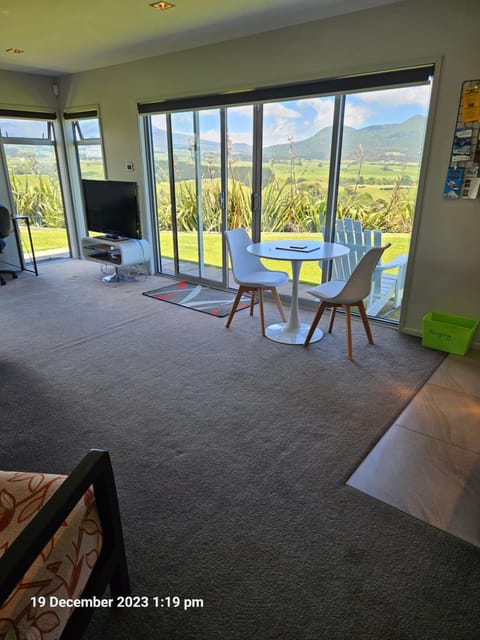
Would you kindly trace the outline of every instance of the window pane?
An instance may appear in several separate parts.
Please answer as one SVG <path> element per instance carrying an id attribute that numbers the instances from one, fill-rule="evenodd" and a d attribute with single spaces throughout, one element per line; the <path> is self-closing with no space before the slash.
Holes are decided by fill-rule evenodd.
<path id="1" fill-rule="evenodd" d="M 1 136 L 5 138 L 7 137 L 14 138 L 14 137 L 23 138 L 49 139 L 48 122 L 46 121 L 42 121 L 23 119 L 3 118 L 5 119 L 0 119 L 0 128 Z"/>
<path id="2" fill-rule="evenodd" d="M 228 204 L 228 228 L 245 227 L 251 235 L 252 215 L 251 207 L 253 160 L 253 105 L 244 105 L 236 107 L 230 107 L 227 111 L 227 150 Z"/>
<path id="3" fill-rule="evenodd" d="M 385 253 L 381 264 L 375 272 L 372 292 L 367 301 L 367 313 L 372 316 L 397 321 L 399 317 L 406 272 L 406 265 L 410 244 L 431 89 L 430 84 L 372 91 L 347 95 L 346 101 L 337 216 L 340 220 L 337 224 L 337 234 L 353 228 L 367 230 L 362 236 L 355 234 L 355 241 L 351 232 L 337 239 L 355 247 L 355 255 L 359 257 L 366 250 L 368 242 L 384 244 L 389 241 L 392 245 Z"/>
<path id="4" fill-rule="evenodd" d="M 78 153 L 81 175 L 82 179 L 104 179 L 104 170 L 102 148 L 100 144 L 91 144 L 87 145 L 78 145 Z"/>
<path id="5" fill-rule="evenodd" d="M 330 161 L 334 104 L 334 98 L 330 96 L 264 104 L 263 132 L 262 197 L 262 240 L 279 239 L 283 237 L 288 239 L 323 240 L 322 227 L 325 223 Z M 300 279 L 302 283 L 317 284 L 321 281 L 321 266 L 315 261 L 303 263 Z M 269 268 L 290 271 L 290 262 L 264 261 Z M 288 284 L 283 289 L 288 292 Z"/>
<path id="6" fill-rule="evenodd" d="M 83 119 L 75 121 L 75 125 L 74 129 L 75 133 L 75 138 L 77 141 L 84 140 L 97 140 L 101 137 L 100 133 L 100 129 L 99 122 L 98 118 L 90 118 L 88 119 Z"/>
<path id="7" fill-rule="evenodd" d="M 197 241 L 196 232 L 198 228 L 198 209 L 197 202 L 198 198 L 196 178 L 197 144 L 193 112 L 172 113 L 172 127 L 173 151 L 176 209 L 173 213 L 176 217 L 177 229 L 179 268 L 180 272 L 185 274 L 198 275 L 199 256 L 199 246 Z"/>
<path id="8" fill-rule="evenodd" d="M 94 117 L 71 121 L 74 137 L 81 177 L 83 179 L 105 179 L 105 172 L 103 158 L 103 149 L 101 143 L 100 126 L 98 117 Z"/>
<path id="9" fill-rule="evenodd" d="M 222 221 L 221 198 L 221 132 L 220 109 L 208 109 L 198 113 L 198 132 L 197 143 L 199 147 L 199 157 L 197 157 L 197 168 L 200 172 L 198 188 L 200 189 L 201 196 L 197 206 L 201 205 L 201 223 L 197 229 L 197 233 L 203 249 L 203 265 L 200 265 L 200 274 L 205 278 L 222 281 Z"/>
<path id="10" fill-rule="evenodd" d="M 14 200 L 16 213 L 21 216 L 28 216 L 30 223 L 34 247 L 37 259 L 59 256 L 69 255 L 68 239 L 65 224 L 64 208 L 59 180 L 55 150 L 53 145 L 41 145 L 5 144 L 4 148 L 12 193 Z M 21 227 L 22 238 L 26 238 L 25 247 L 29 246 L 26 229 Z"/>
<path id="11" fill-rule="evenodd" d="M 161 261 L 161 272 L 168 273 L 174 273 L 174 263 L 172 218 L 167 145 L 167 126 L 165 113 L 151 116 L 152 136 L 152 140 L 154 160 L 155 182 L 157 209 L 157 218 L 159 234 L 160 255 Z"/>

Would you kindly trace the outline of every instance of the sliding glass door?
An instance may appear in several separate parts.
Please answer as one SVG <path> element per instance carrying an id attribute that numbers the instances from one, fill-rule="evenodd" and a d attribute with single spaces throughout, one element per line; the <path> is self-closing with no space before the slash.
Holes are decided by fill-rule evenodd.
<path id="1" fill-rule="evenodd" d="M 337 209 L 338 227 L 337 239 L 358 246 L 358 232 L 362 230 L 364 244 L 391 244 L 376 272 L 372 293 L 367 305 L 367 313 L 371 316 L 398 321 L 405 283 L 406 270 L 417 194 L 431 86 L 426 84 L 413 87 L 400 87 L 346 95 L 344 121 L 342 129 L 342 145 Z"/>
<path id="2" fill-rule="evenodd" d="M 224 110 L 226 125 L 226 162 L 227 190 L 226 194 L 227 201 L 228 229 L 243 227 L 252 235 L 253 160 L 254 130 L 254 111 L 253 104 L 235 107 L 230 107 Z"/>
<path id="3" fill-rule="evenodd" d="M 225 228 L 244 227 L 251 233 L 252 213 L 251 209 L 253 158 L 253 107 L 247 106 L 230 108 L 158 114 L 151 117 L 150 125 L 151 155 L 153 163 L 155 182 L 154 197 L 156 202 L 160 267 L 160 272 L 228 287 L 230 283 L 222 233 Z"/>
<path id="4" fill-rule="evenodd" d="M 161 115 L 152 117 L 152 152 L 155 170 L 155 193 L 157 205 L 157 218 L 162 271 L 195 280 L 205 280 L 223 285 L 224 279 L 222 266 L 223 188 L 221 153 L 224 146 L 222 140 L 221 112 L 218 108 L 204 111 L 177 112 L 167 116 Z"/>
<path id="5" fill-rule="evenodd" d="M 334 103 L 334 97 L 316 97 L 305 99 L 267 103 L 263 105 L 262 148 L 261 239 L 266 240 L 284 238 L 306 240 L 323 240 L 329 179 Z M 313 261 L 303 263 L 301 270 L 301 285 L 321 283 L 322 278 L 321 263 Z M 290 262 L 264 261 L 271 269 L 279 269 L 290 272 L 291 268 Z M 289 293 L 289 284 L 282 287 L 282 293 Z"/>
<path id="6" fill-rule="evenodd" d="M 146 116 L 154 168 L 160 255 L 159 270 L 165 273 L 224 286 L 232 286 L 222 231 L 227 228 L 246 227 L 254 241 L 281 238 L 332 240 L 353 246 L 352 229 L 372 238 L 372 242 L 392 242 L 386 261 L 392 264 L 378 270 L 375 281 L 376 301 L 370 300 L 370 315 L 398 321 L 404 283 L 430 95 L 430 84 L 426 70 L 420 82 L 419 70 L 415 70 L 415 82 L 404 86 L 329 94 L 266 100 L 253 103 L 184 110 L 177 108 Z M 300 291 L 331 277 L 330 266 L 312 262 L 302 265 Z M 290 271 L 290 264 L 275 261 L 270 267 Z M 289 295 L 289 285 L 284 285 L 282 293 Z"/>

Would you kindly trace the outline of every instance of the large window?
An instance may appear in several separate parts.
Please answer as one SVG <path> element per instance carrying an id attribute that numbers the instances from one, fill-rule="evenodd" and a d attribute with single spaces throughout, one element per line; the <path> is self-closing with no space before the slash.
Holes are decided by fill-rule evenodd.
<path id="1" fill-rule="evenodd" d="M 335 239 L 336 219 L 348 219 L 392 244 L 388 258 L 397 266 L 385 270 L 393 283 L 401 263 L 404 277 L 409 248 L 430 95 L 432 66 L 293 86 L 245 92 L 232 97 L 226 94 L 138 106 L 140 113 L 145 114 L 147 144 L 155 170 L 154 194 L 156 199 L 160 252 L 159 271 L 230 285 L 226 254 L 220 236 L 222 229 L 243 226 L 251 232 L 254 240 L 274 239 L 285 236 L 308 239 Z M 403 288 L 398 285 L 382 304 L 371 305 L 372 315 L 398 321 Z M 304 289 L 330 277 L 329 271 L 316 262 L 303 264 L 300 280 Z M 272 267 L 289 271 L 291 265 L 275 262 Z M 250 104 L 227 104 L 249 98 L 253 99 Z M 289 285 L 285 285 L 281 293 L 289 294 Z"/>
<path id="2" fill-rule="evenodd" d="M 74 143 L 78 166 L 81 178 L 88 179 L 105 179 L 105 172 L 100 121 L 97 110 L 94 110 L 89 110 L 69 112 L 63 113 L 64 119 L 70 129 L 67 135 L 68 140 Z"/>
<path id="3" fill-rule="evenodd" d="M 42 258 L 69 254 L 69 250 L 62 194 L 60 185 L 53 120 L 56 114 L 28 114 L 3 111 L 0 115 L 0 139 L 7 165 L 10 187 L 17 216 L 27 216 L 31 226 L 33 241 L 37 258 Z M 20 224 L 21 235 L 25 239 L 24 246 L 29 247 L 26 229 Z"/>

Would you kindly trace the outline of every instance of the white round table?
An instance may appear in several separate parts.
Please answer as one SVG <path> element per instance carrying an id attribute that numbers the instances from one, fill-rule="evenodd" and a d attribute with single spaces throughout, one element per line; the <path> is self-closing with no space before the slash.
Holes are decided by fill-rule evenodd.
<path id="1" fill-rule="evenodd" d="M 301 322 L 299 314 L 298 289 L 300 270 L 303 261 L 320 261 L 333 259 L 348 253 L 350 249 L 344 245 L 336 243 L 322 242 L 297 239 L 299 240 L 279 240 L 255 243 L 248 246 L 247 251 L 261 258 L 280 260 L 290 260 L 292 267 L 292 291 L 290 313 L 286 323 L 278 323 L 270 325 L 266 328 L 266 336 L 272 340 L 287 344 L 303 344 L 311 324 Z M 311 340 L 313 342 L 321 340 L 324 334 L 320 329 L 316 329 Z"/>

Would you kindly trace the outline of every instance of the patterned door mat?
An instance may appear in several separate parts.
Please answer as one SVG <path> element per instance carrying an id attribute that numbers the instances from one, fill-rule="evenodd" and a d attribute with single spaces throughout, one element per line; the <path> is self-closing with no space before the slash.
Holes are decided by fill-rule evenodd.
<path id="1" fill-rule="evenodd" d="M 143 293 L 143 295 L 174 304 L 219 317 L 226 317 L 230 312 L 236 293 L 212 288 L 183 281 L 180 281 L 164 287 Z M 241 300 L 236 311 L 243 309 L 248 308 L 250 304 L 250 296 L 242 296 Z"/>

